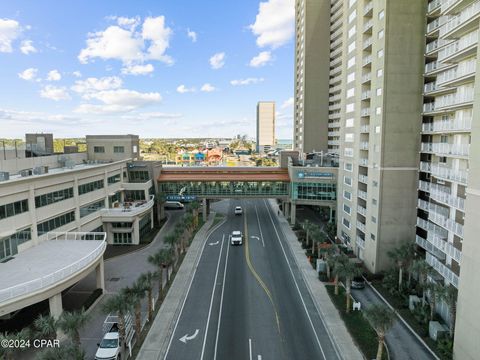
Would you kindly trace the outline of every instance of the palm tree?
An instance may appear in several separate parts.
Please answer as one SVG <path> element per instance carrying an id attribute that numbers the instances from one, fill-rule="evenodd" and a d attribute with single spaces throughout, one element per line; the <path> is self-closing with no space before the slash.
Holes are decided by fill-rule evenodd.
<path id="1" fill-rule="evenodd" d="M 410 265 L 408 270 L 412 273 L 417 273 L 418 275 L 419 284 L 421 287 L 423 292 L 422 299 L 422 305 L 425 305 L 425 301 L 426 291 L 425 287 L 427 280 L 427 276 L 432 273 L 433 269 L 424 259 L 417 259 L 419 260 L 414 260 Z"/>
<path id="2" fill-rule="evenodd" d="M 403 273 L 404 269 L 408 263 L 411 259 L 414 253 L 414 249 L 412 245 L 408 243 L 409 244 L 404 244 L 397 248 L 392 251 L 388 251 L 388 255 L 395 263 L 399 270 L 399 277 L 398 290 L 401 291 L 402 287 L 403 277 Z"/>
<path id="3" fill-rule="evenodd" d="M 310 234 L 312 229 L 312 224 L 307 218 L 302 224 L 303 229 L 305 232 L 305 241 L 307 246 L 308 246 Z"/>
<path id="4" fill-rule="evenodd" d="M 31 333 L 29 328 L 24 328 L 20 331 L 13 333 L 4 332 L 6 333 L 0 333 L 0 342 L 6 341 L 24 341 L 32 338 Z M 6 346 L 0 346 L 0 359 L 11 360 L 16 359 L 16 355 L 20 352 L 25 351 L 27 347 L 22 348 L 13 346 L 12 347 Z"/>
<path id="5" fill-rule="evenodd" d="M 333 272 L 335 276 L 335 295 L 339 295 L 339 280 L 340 274 L 344 273 L 343 272 L 343 268 L 348 261 L 349 263 L 349 257 L 342 253 L 335 257 L 334 256 L 333 271 Z"/>
<path id="6" fill-rule="evenodd" d="M 457 299 L 458 291 L 454 286 L 450 285 L 445 287 L 445 291 L 441 294 L 442 298 L 442 300 L 444 300 L 447 305 L 449 309 L 449 316 L 450 320 L 449 329 L 449 334 L 451 338 L 453 338 L 455 329 L 456 314 L 457 306 Z"/>
<path id="7" fill-rule="evenodd" d="M 141 304 L 146 294 L 147 289 L 147 285 L 141 281 L 137 280 L 131 287 L 125 287 L 122 291 L 128 299 L 133 305 L 134 309 L 135 323 L 135 330 L 137 341 L 141 340 L 140 339 L 141 331 Z"/>
<path id="8" fill-rule="evenodd" d="M 356 264 L 350 261 L 347 256 L 347 260 L 338 267 L 336 271 L 336 276 L 340 277 L 345 279 L 346 299 L 346 313 L 350 313 L 351 301 L 351 283 L 354 277 L 361 275 L 362 271 Z"/>
<path id="9" fill-rule="evenodd" d="M 147 272 L 142 274 L 141 274 L 138 280 L 138 281 L 143 283 L 146 287 L 147 291 L 148 302 L 148 318 L 149 322 L 151 322 L 153 317 L 153 301 L 152 297 L 153 287 L 153 282 L 155 275 L 155 274 L 151 272 Z"/>
<path id="10" fill-rule="evenodd" d="M 80 348 L 80 329 L 84 327 L 88 321 L 89 317 L 82 307 L 80 311 L 76 310 L 71 312 L 65 311 L 63 312 L 57 322 L 59 329 L 63 331 L 70 339 L 76 347 Z"/>
<path id="11" fill-rule="evenodd" d="M 177 258 L 177 249 L 178 249 L 176 245 L 178 241 L 178 238 L 174 235 L 176 234 L 171 233 L 165 237 L 165 241 L 170 247 L 173 251 L 174 256 L 173 261 L 173 267 L 175 270 L 175 265 Z"/>
<path id="12" fill-rule="evenodd" d="M 67 342 L 58 347 L 49 348 L 39 353 L 36 357 L 37 360 L 54 360 L 63 359 L 80 360 L 84 360 L 86 355 L 84 350 L 76 347 L 73 343 Z"/>
<path id="13" fill-rule="evenodd" d="M 121 359 L 125 358 L 124 355 L 124 343 L 126 336 L 126 330 L 125 317 L 132 309 L 133 305 L 128 297 L 122 292 L 121 292 L 110 297 L 103 303 L 102 307 L 102 311 L 107 314 L 113 313 L 117 315 L 118 321 L 119 341 L 121 345 Z"/>
<path id="14" fill-rule="evenodd" d="M 313 233 L 312 234 L 312 254 L 314 254 L 315 250 L 315 245 L 317 245 L 317 249 L 318 259 L 320 256 L 320 244 L 325 242 L 326 238 L 325 239 L 325 234 L 317 227 Z"/>
<path id="15" fill-rule="evenodd" d="M 435 314 L 435 313 L 437 301 L 440 301 L 445 295 L 445 288 L 444 286 L 440 284 L 435 282 L 430 282 L 432 283 L 427 283 L 425 287 L 425 291 L 429 291 L 430 295 L 429 297 L 430 307 L 430 319 L 432 322 Z"/>
<path id="16" fill-rule="evenodd" d="M 164 260 L 161 253 L 163 249 L 162 249 L 148 257 L 148 262 L 157 268 L 156 274 L 158 277 L 158 299 L 161 300 L 163 296 L 163 274 Z M 167 270 L 167 283 L 168 281 L 168 268 Z"/>
<path id="17" fill-rule="evenodd" d="M 377 353 L 376 360 L 382 360 L 383 347 L 386 333 L 393 325 L 395 321 L 395 313 L 391 309 L 384 305 L 376 304 L 378 305 L 373 305 L 365 309 L 363 313 L 365 317 L 369 322 L 373 328 L 377 332 L 378 338 L 378 348 Z"/>
<path id="18" fill-rule="evenodd" d="M 50 315 L 44 315 L 40 314 L 34 321 L 34 327 L 37 332 L 38 338 L 51 339 L 56 339 L 57 324 L 56 320 Z"/>
<path id="19" fill-rule="evenodd" d="M 190 205 L 194 219 L 194 227 L 196 228 L 198 225 L 199 209 L 200 205 L 198 201 L 193 201 Z"/>

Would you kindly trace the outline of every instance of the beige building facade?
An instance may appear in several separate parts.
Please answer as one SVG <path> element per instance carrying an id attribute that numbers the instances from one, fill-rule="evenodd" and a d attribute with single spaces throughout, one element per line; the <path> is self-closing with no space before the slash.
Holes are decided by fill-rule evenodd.
<path id="1" fill-rule="evenodd" d="M 86 138 L 88 159 L 94 161 L 114 161 L 124 159 L 141 160 L 140 156 L 139 135 L 87 135 Z"/>
<path id="2" fill-rule="evenodd" d="M 257 103 L 256 139 L 257 147 L 257 152 L 264 153 L 274 148 L 276 143 L 275 132 L 275 102 L 271 101 L 262 101 Z"/>

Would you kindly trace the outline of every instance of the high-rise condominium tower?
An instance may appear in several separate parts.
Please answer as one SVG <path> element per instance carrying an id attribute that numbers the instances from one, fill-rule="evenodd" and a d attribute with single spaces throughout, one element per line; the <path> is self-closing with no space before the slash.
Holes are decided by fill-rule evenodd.
<path id="1" fill-rule="evenodd" d="M 275 143 L 275 102 L 267 101 L 263 101 L 257 103 L 257 121 L 256 126 L 257 152 L 263 153 L 269 150 L 274 147 Z"/>

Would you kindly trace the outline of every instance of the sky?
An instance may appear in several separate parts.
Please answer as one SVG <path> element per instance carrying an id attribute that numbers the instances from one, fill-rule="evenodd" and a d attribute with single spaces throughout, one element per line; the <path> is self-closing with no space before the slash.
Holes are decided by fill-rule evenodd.
<path id="1" fill-rule="evenodd" d="M 143 137 L 232 137 L 239 133 L 255 137 L 256 103 L 263 100 L 276 102 L 276 138 L 292 139 L 294 47 L 294 0 L 103 0 L 66 1 L 62 0 L 16 0 L 0 2 L 0 138 L 23 138 L 26 132 L 53 132 L 55 137 L 82 137 L 87 134 L 137 134 Z"/>

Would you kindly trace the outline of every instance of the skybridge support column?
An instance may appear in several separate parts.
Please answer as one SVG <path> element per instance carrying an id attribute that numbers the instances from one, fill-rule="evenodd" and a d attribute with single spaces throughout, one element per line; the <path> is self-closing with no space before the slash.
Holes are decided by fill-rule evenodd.
<path id="1" fill-rule="evenodd" d="M 95 269 L 96 275 L 96 289 L 101 288 L 103 293 L 104 291 L 105 293 L 105 289 L 104 270 L 104 264 L 103 257 L 100 262 L 98 264 Z"/>
<path id="2" fill-rule="evenodd" d="M 62 297 L 61 292 L 57 294 L 56 294 L 49 298 L 49 308 L 50 314 L 55 320 L 59 319 L 63 311 L 62 301 Z M 65 334 L 59 329 L 57 329 L 56 333 L 57 339 L 61 340 L 65 338 Z"/>
<path id="3" fill-rule="evenodd" d="M 207 213 L 207 206 L 209 206 L 209 202 L 205 197 L 202 201 L 202 209 L 203 221 L 206 222 L 208 214 Z"/>
<path id="4" fill-rule="evenodd" d="M 293 226 L 296 222 L 296 205 L 293 201 L 290 206 L 291 206 L 290 211 L 290 221 Z"/>

